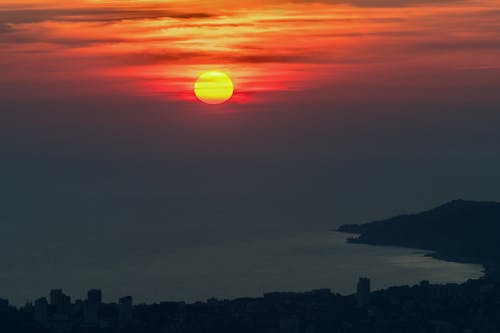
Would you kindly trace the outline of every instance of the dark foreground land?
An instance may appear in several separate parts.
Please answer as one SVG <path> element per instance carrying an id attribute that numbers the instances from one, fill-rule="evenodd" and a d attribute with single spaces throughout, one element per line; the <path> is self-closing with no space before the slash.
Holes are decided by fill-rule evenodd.
<path id="1" fill-rule="evenodd" d="M 87 300 L 73 302 L 59 290 L 53 290 L 49 301 L 43 297 L 21 308 L 9 307 L 7 301 L 0 300 L 0 332 L 27 332 L 31 333 L 76 332 L 213 333 L 352 333 L 356 332 L 385 333 L 500 333 L 500 284 L 496 268 L 500 257 L 500 204 L 465 201 L 454 201 L 423 213 L 403 216 L 361 225 L 344 225 L 338 230 L 359 234 L 352 242 L 382 245 L 394 245 L 434 250 L 437 256 L 453 260 L 482 263 L 487 269 L 484 278 L 468 281 L 462 284 L 434 285 L 424 281 L 414 286 L 393 287 L 385 290 L 370 292 L 369 279 L 360 279 L 357 294 L 344 296 L 325 290 L 319 290 L 303 293 L 269 293 L 260 298 L 244 298 L 232 300 L 210 300 L 193 304 L 166 302 L 157 304 L 133 306 L 131 297 L 124 297 L 116 304 L 102 304 L 100 290 L 89 291 Z"/>
<path id="2" fill-rule="evenodd" d="M 396 333 L 429 332 L 484 332 L 489 333 L 500 332 L 500 284 L 482 279 L 461 284 L 434 285 L 424 282 L 412 287 L 406 286 L 373 292 L 367 297 L 361 293 L 360 297 L 335 295 L 328 290 L 321 290 L 303 293 L 270 293 L 261 298 L 245 298 L 233 300 L 212 300 L 196 304 L 174 303 L 165 303 L 135 306 L 129 317 L 121 315 L 120 304 L 98 304 L 98 317 L 90 316 L 83 303 L 72 305 L 66 309 L 60 309 L 50 306 L 45 316 L 37 324 L 35 310 L 29 305 L 20 309 L 4 307 L 0 313 L 0 332 L 136 332 L 237 333 L 280 332 L 286 333 L 357 332 L 392 332 Z"/>

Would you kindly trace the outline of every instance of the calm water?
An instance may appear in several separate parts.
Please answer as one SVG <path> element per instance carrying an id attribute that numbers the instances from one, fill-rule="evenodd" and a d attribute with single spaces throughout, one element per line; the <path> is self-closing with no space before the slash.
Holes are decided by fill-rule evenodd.
<path id="1" fill-rule="evenodd" d="M 38 267 L 35 273 L 29 264 L 5 267 L 0 276 L 0 297 L 9 297 L 13 303 L 22 303 L 29 299 L 47 294 L 49 288 L 62 287 L 73 296 L 82 297 L 88 288 L 102 287 L 105 300 L 114 300 L 117 296 L 133 295 L 136 302 L 168 300 L 202 300 L 210 297 L 229 298 L 244 296 L 258 296 L 267 291 L 304 291 L 317 288 L 328 288 L 341 293 L 352 293 L 359 276 L 371 277 L 374 289 L 393 285 L 412 284 L 427 279 L 433 282 L 460 282 L 481 276 L 481 266 L 446 262 L 424 257 L 425 252 L 411 249 L 345 244 L 346 235 L 333 232 L 312 232 L 292 235 L 265 237 L 243 241 L 194 246 L 175 251 L 150 253 L 128 253 L 125 260 L 112 260 L 115 255 L 109 250 L 90 260 L 84 256 L 76 257 L 61 255 L 44 268 Z"/>

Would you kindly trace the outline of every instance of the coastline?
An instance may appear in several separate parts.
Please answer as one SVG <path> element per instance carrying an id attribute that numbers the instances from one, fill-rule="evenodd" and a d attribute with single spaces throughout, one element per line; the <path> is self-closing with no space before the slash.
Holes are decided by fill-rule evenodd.
<path id="1" fill-rule="evenodd" d="M 394 247 L 398 247 L 421 251 L 429 251 L 429 253 L 423 254 L 423 256 L 447 262 L 480 265 L 482 268 L 483 278 L 488 279 L 492 277 L 494 269 L 494 265 L 486 260 L 479 258 L 460 256 L 446 254 L 441 251 L 419 247 L 411 246 L 406 244 L 386 242 L 388 243 L 368 241 L 360 239 L 361 233 L 349 232 L 344 230 L 345 225 L 342 225 L 334 231 L 348 235 L 349 235 L 346 239 L 346 243 L 367 245 L 371 246 Z"/>

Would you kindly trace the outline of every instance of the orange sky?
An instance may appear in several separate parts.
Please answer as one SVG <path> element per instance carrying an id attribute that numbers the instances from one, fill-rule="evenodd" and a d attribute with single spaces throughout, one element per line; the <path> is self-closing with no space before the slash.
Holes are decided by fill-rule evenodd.
<path id="1" fill-rule="evenodd" d="M 369 93 L 370 87 L 399 87 L 407 85 L 410 92 L 438 84 L 455 85 L 454 76 L 472 81 L 477 85 L 490 85 L 500 68 L 500 0 L 443 1 L 437 6 L 433 0 L 417 6 L 405 0 L 345 1 L 188 1 L 45 1 L 8 0 L 0 2 L 0 44 L 2 51 L 0 66 L 3 70 L 0 84 L 15 93 L 31 94 L 62 93 L 97 93 L 150 95 L 175 100 L 194 100 L 192 86 L 198 74 L 206 70 L 220 69 L 228 72 L 234 80 L 236 88 L 235 102 L 246 103 L 271 99 L 274 93 L 309 92 L 312 97 L 328 91 L 354 95 L 353 89 Z M 342 87 L 353 88 L 340 92 Z"/>

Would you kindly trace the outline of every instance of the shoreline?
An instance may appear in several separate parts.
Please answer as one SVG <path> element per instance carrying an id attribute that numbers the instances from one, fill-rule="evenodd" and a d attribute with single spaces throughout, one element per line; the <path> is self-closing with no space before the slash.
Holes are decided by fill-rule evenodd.
<path id="1" fill-rule="evenodd" d="M 429 253 L 423 254 L 423 256 L 447 262 L 465 264 L 470 264 L 483 266 L 482 267 L 481 271 L 484 275 L 480 278 L 488 279 L 493 276 L 493 271 L 496 271 L 493 264 L 489 263 L 489 264 L 484 260 L 480 258 L 457 256 L 445 254 L 437 250 L 416 247 L 403 244 L 389 243 L 383 243 L 371 242 L 359 240 L 359 238 L 363 233 L 354 233 L 346 231 L 341 231 L 342 225 L 335 231 L 344 234 L 351 236 L 346 238 L 346 243 L 355 244 L 359 244 L 371 246 L 394 247 L 398 247 L 415 250 L 422 251 L 429 251 Z"/>

